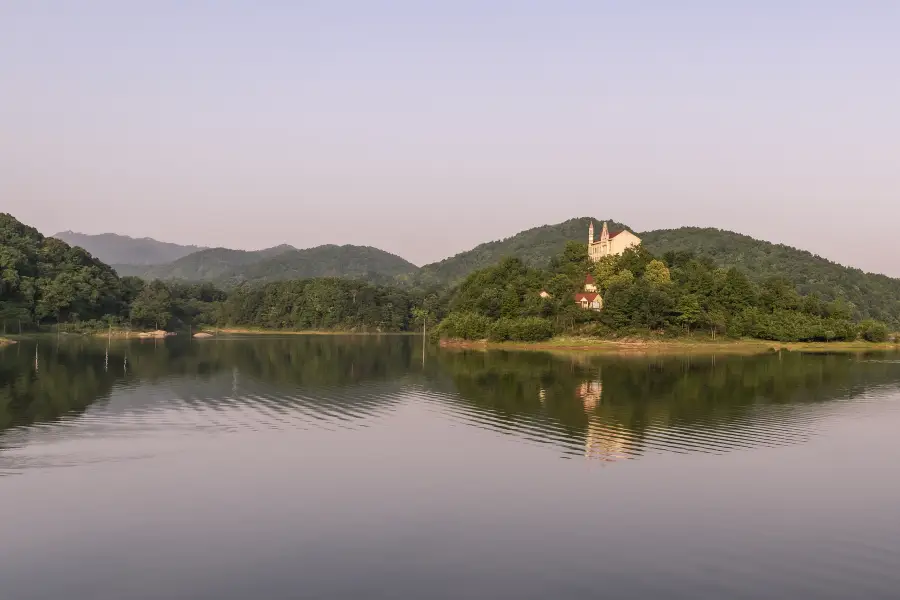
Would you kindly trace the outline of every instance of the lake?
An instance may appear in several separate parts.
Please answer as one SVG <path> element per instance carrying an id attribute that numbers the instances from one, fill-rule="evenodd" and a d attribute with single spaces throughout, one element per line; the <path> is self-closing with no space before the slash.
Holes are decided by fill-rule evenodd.
<path id="1" fill-rule="evenodd" d="M 49 337 L 0 349 L 0 595 L 5 600 L 42 599 L 533 598 L 900 598 L 900 355 L 824 355 L 784 353 L 761 356 L 652 357 L 441 350 L 408 336 L 286 336 L 198 340 L 98 341 Z"/>

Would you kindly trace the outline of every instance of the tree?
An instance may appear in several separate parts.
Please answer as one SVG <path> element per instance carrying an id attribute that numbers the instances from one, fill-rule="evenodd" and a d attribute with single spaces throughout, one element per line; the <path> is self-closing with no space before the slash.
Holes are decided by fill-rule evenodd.
<path id="1" fill-rule="evenodd" d="M 730 313 L 740 313 L 743 309 L 752 305 L 756 304 L 756 294 L 752 284 L 746 276 L 739 270 L 733 267 L 726 272 L 722 285 L 717 295 L 720 304 Z"/>
<path id="2" fill-rule="evenodd" d="M 546 291 L 551 295 L 554 300 L 561 302 L 570 302 L 572 295 L 576 290 L 571 281 L 566 275 L 560 274 L 556 274 L 547 282 Z"/>
<path id="3" fill-rule="evenodd" d="M 554 270 L 568 277 L 573 285 L 580 285 L 583 281 L 586 275 L 591 272 L 593 264 L 588 253 L 587 245 L 582 243 L 574 242 L 568 242 L 556 263 Z"/>
<path id="4" fill-rule="evenodd" d="M 167 326 L 172 315 L 172 296 L 164 282 L 155 281 L 146 284 L 131 306 L 131 320 L 139 325 L 149 326 L 151 323 L 157 330 Z"/>
<path id="5" fill-rule="evenodd" d="M 615 275 L 607 280 L 606 287 L 610 288 L 618 286 L 627 286 L 634 282 L 635 278 L 634 274 L 629 270 L 625 269 L 620 271 Z"/>
<path id="6" fill-rule="evenodd" d="M 702 322 L 704 318 L 703 311 L 699 299 L 696 294 L 686 294 L 680 298 L 675 310 L 677 314 L 676 321 L 683 326 L 687 328 L 688 332 Z"/>
<path id="7" fill-rule="evenodd" d="M 618 268 L 621 270 L 627 270 L 637 277 L 642 277 L 646 268 L 655 258 L 643 245 L 638 245 L 627 249 L 622 253 L 618 259 Z"/>
<path id="8" fill-rule="evenodd" d="M 654 259 L 647 264 L 643 277 L 644 281 L 653 286 L 659 287 L 671 284 L 671 276 L 668 267 L 661 261 Z"/>
<path id="9" fill-rule="evenodd" d="M 601 257 L 593 266 L 593 272 L 596 280 L 600 285 L 602 289 L 606 289 L 609 285 L 610 280 L 614 277 L 619 270 L 618 261 L 618 256 L 612 255 Z"/>
<path id="10" fill-rule="evenodd" d="M 852 318 L 853 308 L 844 298 L 837 298 L 826 305 L 825 310 L 826 316 L 836 319 L 843 319 L 848 320 Z"/>
<path id="11" fill-rule="evenodd" d="M 801 299 L 795 287 L 786 278 L 780 277 L 773 277 L 764 281 L 761 287 L 760 301 L 762 305 L 770 310 L 795 310 L 801 305 Z"/>

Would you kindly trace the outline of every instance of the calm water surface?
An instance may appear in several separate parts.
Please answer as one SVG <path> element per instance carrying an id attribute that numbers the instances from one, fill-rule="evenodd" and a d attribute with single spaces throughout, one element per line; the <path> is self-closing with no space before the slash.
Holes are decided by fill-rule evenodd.
<path id="1" fill-rule="evenodd" d="M 651 358 L 439 351 L 409 337 L 306 337 L 115 343 L 46 339 L 0 349 L 0 596 L 5 600 L 34 599 L 529 598 L 900 598 L 900 355 L 773 355 L 758 357 Z"/>

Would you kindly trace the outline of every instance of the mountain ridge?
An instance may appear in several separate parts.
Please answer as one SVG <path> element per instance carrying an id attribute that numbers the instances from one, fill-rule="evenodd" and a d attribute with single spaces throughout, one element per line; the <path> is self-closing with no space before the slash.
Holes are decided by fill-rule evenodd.
<path id="1" fill-rule="evenodd" d="M 145 268 L 126 265 L 114 265 L 120 275 L 133 275 L 148 279 L 203 281 L 231 284 L 246 282 L 264 282 L 315 277 L 332 277 L 361 278 L 370 280 L 391 281 L 394 277 L 418 269 L 415 265 L 400 257 L 370 246 L 341 245 L 329 244 L 303 249 L 283 244 L 274 247 L 256 251 L 235 250 L 226 248 L 212 248 L 195 252 L 170 263 L 149 266 Z"/>
<path id="2" fill-rule="evenodd" d="M 205 247 L 164 242 L 148 237 L 138 238 L 114 233 L 84 234 L 68 230 L 49 236 L 65 242 L 71 246 L 80 247 L 106 264 L 149 265 L 170 262 L 197 251 L 205 249 Z"/>

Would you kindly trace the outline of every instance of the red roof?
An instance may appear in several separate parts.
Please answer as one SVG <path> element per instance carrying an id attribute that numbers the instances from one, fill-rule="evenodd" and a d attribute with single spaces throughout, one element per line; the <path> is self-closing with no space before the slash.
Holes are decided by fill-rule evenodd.
<path id="1" fill-rule="evenodd" d="M 575 301 L 580 302 L 583 300 L 587 300 L 588 302 L 592 302 L 600 295 L 597 293 L 575 293 Z"/>
<path id="2" fill-rule="evenodd" d="M 609 234 L 609 238 L 611 239 L 623 232 L 621 231 L 617 231 L 619 232 L 611 233 Z"/>
<path id="3" fill-rule="evenodd" d="M 585 279 L 585 284 L 593 284 L 596 282 L 595 281 L 591 274 L 587 274 L 586 278 Z"/>

